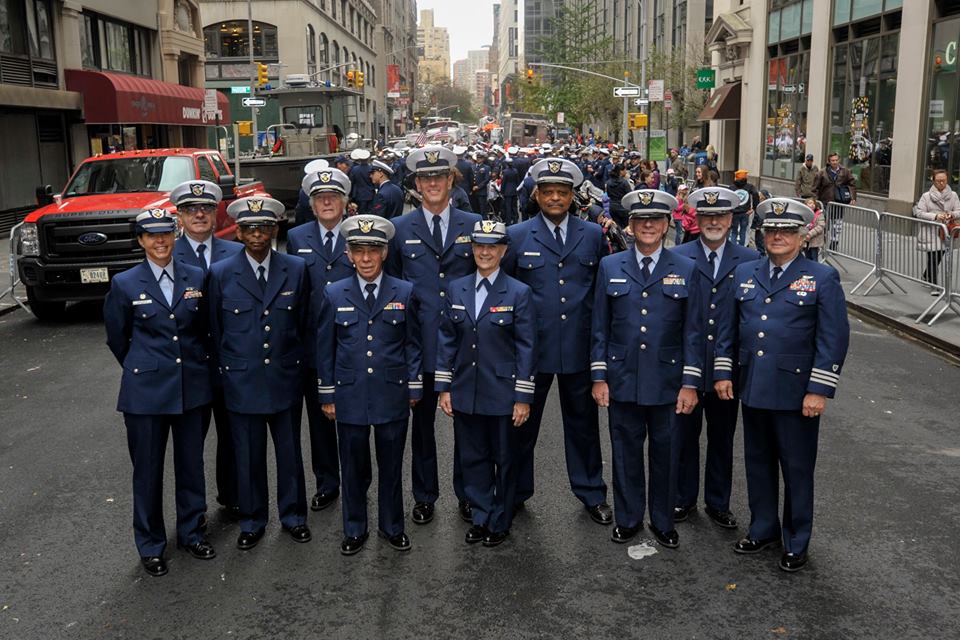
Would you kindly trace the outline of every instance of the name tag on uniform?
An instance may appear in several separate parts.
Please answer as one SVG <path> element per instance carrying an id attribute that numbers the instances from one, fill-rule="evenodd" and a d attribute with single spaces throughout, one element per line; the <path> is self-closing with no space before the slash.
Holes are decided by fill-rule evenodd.
<path id="1" fill-rule="evenodd" d="M 288 291 L 285 291 L 280 293 L 281 296 L 290 296 L 294 294 L 294 291 L 292 290 Z"/>
<path id="2" fill-rule="evenodd" d="M 611 278 L 608 283 L 614 284 L 621 283 L 625 283 L 628 281 L 624 278 Z"/>
<path id="3" fill-rule="evenodd" d="M 752 282 L 747 282 L 745 283 L 740 283 L 739 287 L 745 289 L 751 289 L 755 288 L 756 285 L 751 283 Z"/>
<path id="4" fill-rule="evenodd" d="M 669 274 L 662 279 L 662 284 L 666 286 L 673 285 L 685 285 L 685 279 L 677 274 Z"/>
<path id="5" fill-rule="evenodd" d="M 455 244 L 471 243 L 472 241 L 471 237 L 468 235 L 464 235 L 462 236 L 458 236 L 455 240 Z"/>
<path id="6" fill-rule="evenodd" d="M 337 310 L 339 312 L 350 312 L 355 311 L 355 307 L 350 306 L 352 307 L 338 307 Z"/>
<path id="7" fill-rule="evenodd" d="M 405 305 L 401 302 L 392 302 L 385 305 L 384 310 L 405 310 Z"/>
<path id="8" fill-rule="evenodd" d="M 407 239 L 406 241 L 405 239 L 405 244 L 422 244 L 422 241 L 419 239 Z"/>
<path id="9" fill-rule="evenodd" d="M 513 306 L 499 306 L 495 307 L 490 307 L 490 313 L 508 312 L 512 312 L 514 310 Z"/>
<path id="10" fill-rule="evenodd" d="M 538 257 L 542 254 L 539 252 L 524 252 L 523 255 L 525 256 L 529 256 Z"/>
<path id="11" fill-rule="evenodd" d="M 131 303 L 135 306 L 147 304 L 152 304 L 154 300 L 147 298 L 149 299 L 145 299 L 135 300 Z"/>
<path id="12" fill-rule="evenodd" d="M 451 307 L 452 309 L 457 310 L 464 310 L 466 309 L 465 306 L 456 304 L 452 304 Z"/>
<path id="13" fill-rule="evenodd" d="M 191 299 L 202 298 L 203 294 L 202 290 L 191 289 L 187 289 L 183 295 L 183 299 Z"/>
<path id="14" fill-rule="evenodd" d="M 313 251 L 313 249 L 307 248 L 303 249 L 298 249 L 298 253 L 312 253 Z"/>

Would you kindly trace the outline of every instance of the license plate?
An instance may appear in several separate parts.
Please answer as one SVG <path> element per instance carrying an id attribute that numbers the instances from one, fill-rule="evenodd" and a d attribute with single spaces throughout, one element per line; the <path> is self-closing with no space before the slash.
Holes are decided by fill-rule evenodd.
<path id="1" fill-rule="evenodd" d="M 109 282 L 108 268 L 90 268 L 80 270 L 81 281 L 83 284 L 102 283 Z"/>

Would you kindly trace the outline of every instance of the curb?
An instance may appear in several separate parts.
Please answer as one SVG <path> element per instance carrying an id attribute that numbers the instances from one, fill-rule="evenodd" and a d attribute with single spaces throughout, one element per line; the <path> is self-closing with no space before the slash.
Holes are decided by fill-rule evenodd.
<path id="1" fill-rule="evenodd" d="M 0 317 L 1 317 L 19 309 L 20 309 L 19 305 L 14 304 L 8 307 L 0 308 Z"/>
<path id="2" fill-rule="evenodd" d="M 882 326 L 917 342 L 940 355 L 945 356 L 960 363 L 960 346 L 932 335 L 918 328 L 911 323 L 905 323 L 853 302 L 847 300 L 848 311 L 866 320 Z"/>

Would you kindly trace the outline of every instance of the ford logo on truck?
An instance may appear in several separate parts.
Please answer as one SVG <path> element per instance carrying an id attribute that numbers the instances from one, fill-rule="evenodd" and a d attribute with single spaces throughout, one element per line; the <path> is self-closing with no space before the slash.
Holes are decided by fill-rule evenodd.
<path id="1" fill-rule="evenodd" d="M 83 234 L 78 237 L 78 242 L 83 245 L 88 246 L 94 246 L 102 244 L 108 240 L 108 236 L 99 232 L 89 232 Z"/>

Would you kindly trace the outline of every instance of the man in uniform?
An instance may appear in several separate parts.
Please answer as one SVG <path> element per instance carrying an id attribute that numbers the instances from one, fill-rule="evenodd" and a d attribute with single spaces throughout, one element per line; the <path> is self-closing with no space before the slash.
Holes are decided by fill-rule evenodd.
<path id="1" fill-rule="evenodd" d="M 297 542 L 307 542 L 312 537 L 306 523 L 307 512 L 300 435 L 302 405 L 301 372 L 306 354 L 304 342 L 309 332 L 310 291 L 309 276 L 303 259 L 274 252 L 270 246 L 278 231 L 278 220 L 285 210 L 283 204 L 271 198 L 239 198 L 228 207 L 227 213 L 238 222 L 238 236 L 246 250 L 211 266 L 208 285 L 212 335 L 218 357 L 237 460 L 238 488 L 241 532 L 237 544 L 242 551 L 254 548 L 263 536 L 268 518 L 267 454 L 267 425 L 274 442 L 277 472 L 277 504 L 283 529 Z"/>
<path id="2" fill-rule="evenodd" d="M 344 538 L 341 544 L 341 554 L 353 555 L 362 549 L 368 537 L 367 492 L 371 481 L 370 428 L 374 433 L 379 480 L 378 497 L 378 532 L 395 550 L 406 551 L 412 546 L 405 532 L 402 492 L 402 470 L 409 411 L 422 396 L 421 337 L 417 302 L 411 283 L 383 274 L 383 265 L 394 230 L 392 222 L 377 216 L 358 215 L 345 220 L 340 228 L 347 241 L 350 260 L 356 265 L 356 274 L 328 285 L 320 307 L 317 355 L 317 382 L 324 412 L 329 420 L 336 420 L 343 473 L 343 505 Z"/>
<path id="3" fill-rule="evenodd" d="M 734 545 L 736 553 L 751 554 L 783 544 L 779 568 L 790 573 L 805 567 L 812 528 L 814 477 L 820 419 L 829 397 L 833 399 L 849 343 L 849 327 L 843 290 L 835 268 L 803 258 L 801 251 L 805 229 L 815 213 L 799 201 L 774 197 L 758 205 L 768 258 L 739 265 L 734 272 L 734 315 L 719 324 L 714 369 L 715 388 L 720 399 L 733 399 L 733 362 L 739 362 L 739 392 L 743 406 L 744 452 L 751 522 L 748 534 Z M 782 519 L 778 517 L 779 487 L 778 468 L 782 472 L 784 500 Z"/>
<path id="4" fill-rule="evenodd" d="M 536 393 L 529 422 L 518 436 L 516 459 L 518 470 L 517 503 L 521 505 L 534 494 L 534 452 L 547 398 L 555 375 L 559 388 L 567 470 L 571 489 L 597 523 L 607 525 L 612 522 L 612 512 L 606 501 L 607 487 L 603 479 L 598 410 L 591 397 L 590 357 L 588 341 L 582 338 L 590 333 L 594 282 L 600 261 L 608 252 L 601 227 L 570 214 L 575 189 L 583 182 L 583 175 L 573 162 L 562 159 L 545 159 L 536 163 L 529 172 L 536 183 L 535 197 L 541 212 L 535 217 L 509 228 L 510 246 L 504 265 L 506 271 L 531 288 L 538 321 Z"/>
<path id="5" fill-rule="evenodd" d="M 177 223 L 164 208 L 141 212 L 136 219 L 137 239 L 147 255 L 142 263 L 114 277 L 103 307 L 108 346 L 123 369 L 117 408 L 123 415 L 133 472 L 133 522 L 136 545 L 145 571 L 155 578 L 168 572 L 164 554 L 167 541 L 163 512 L 163 467 L 168 436 L 173 435 L 178 548 L 184 548 L 197 559 L 213 559 L 217 553 L 204 537 L 201 522 L 206 508 L 203 460 L 203 420 L 211 399 L 208 330 L 203 302 L 204 278 L 202 270 L 172 258 Z"/>
<path id="6" fill-rule="evenodd" d="M 350 198 L 357 206 L 357 214 L 368 214 L 374 198 L 374 186 L 370 176 L 370 168 L 369 161 L 371 154 L 367 149 L 356 149 L 351 152 L 350 158 L 354 163 L 348 174 L 352 187 Z"/>
<path id="7" fill-rule="evenodd" d="M 377 191 L 371 208 L 372 214 L 387 219 L 398 217 L 403 214 L 404 196 L 401 188 L 391 181 L 394 171 L 385 161 L 374 160 L 371 165 L 370 177 Z"/>
<path id="8" fill-rule="evenodd" d="M 288 231 L 287 252 L 304 260 L 308 269 L 311 287 L 311 304 L 313 309 L 319 309 L 325 287 L 330 283 L 352 275 L 356 272 L 345 252 L 345 242 L 340 230 L 351 184 L 347 176 L 337 169 L 324 168 L 304 176 L 301 187 L 308 195 L 315 222 L 297 227 Z M 316 313 L 311 313 L 308 334 L 304 341 L 306 357 L 301 376 L 301 388 L 304 396 L 309 425 L 312 467 L 316 482 L 316 492 L 311 499 L 310 508 L 315 511 L 323 510 L 335 502 L 339 495 L 340 479 L 336 425 L 322 413 L 316 385 L 315 353 Z"/>
<path id="9" fill-rule="evenodd" d="M 473 163 L 466 157 L 467 147 L 460 145 L 455 145 L 452 150 L 457 157 L 456 167 L 460 174 L 459 178 L 456 181 L 456 186 L 462 189 L 465 194 L 469 197 L 472 192 L 475 181 Z"/>
<path id="10" fill-rule="evenodd" d="M 729 240 L 728 236 L 732 223 L 732 210 L 739 202 L 738 194 L 726 188 L 710 187 L 695 191 L 687 199 L 687 204 L 695 208 L 700 232 L 699 240 L 674 247 L 675 252 L 696 262 L 701 294 L 701 322 L 707 334 L 703 343 L 703 390 L 697 406 L 691 414 L 678 416 L 680 443 L 677 492 L 674 513 L 674 522 L 684 522 L 697 507 L 700 485 L 700 441 L 704 415 L 707 423 L 707 448 L 704 475 L 704 491 L 705 513 L 719 527 L 736 528 L 738 522 L 730 510 L 734 440 L 739 405 L 737 398 L 722 401 L 713 390 L 713 359 L 719 320 L 728 318 L 729 308 L 733 306 L 734 279 L 733 272 L 739 265 L 759 258 L 759 253 Z"/>
<path id="11" fill-rule="evenodd" d="M 657 190 L 641 190 L 628 193 L 621 202 L 629 212 L 630 229 L 635 239 L 634 248 L 603 258 L 598 272 L 592 323 L 592 356 L 593 396 L 599 406 L 608 407 L 612 449 L 616 523 L 611 540 L 623 544 L 634 538 L 642 526 L 645 502 L 649 502 L 650 529 L 659 543 L 670 549 L 680 544 L 673 520 L 677 432 L 675 414 L 689 414 L 696 406 L 702 371 L 699 283 L 694 262 L 662 246 L 670 215 L 678 203 L 672 196 Z M 643 448 L 648 433 L 649 483 L 645 479 Z"/>
<path id="12" fill-rule="evenodd" d="M 487 190 L 490 180 L 490 169 L 486 162 L 486 153 L 481 150 L 475 151 L 474 184 L 473 189 L 470 194 L 472 210 L 484 217 L 488 214 L 487 201 Z"/>
<path id="13" fill-rule="evenodd" d="M 212 182 L 199 180 L 181 183 L 171 191 L 170 200 L 177 208 L 177 213 L 183 233 L 174 246 L 174 258 L 191 265 L 199 267 L 206 276 L 211 264 L 243 252 L 242 243 L 215 237 L 213 232 L 218 206 L 222 198 L 222 189 Z M 223 389 L 217 372 L 210 371 L 213 379 L 212 396 L 212 410 L 217 436 L 216 465 L 217 501 L 233 515 L 238 513 L 235 459 L 228 415 L 224 402 Z M 211 410 L 206 409 L 203 418 L 203 431 L 205 440 L 210 424 Z M 211 366 L 216 367 L 215 360 L 210 360 Z"/>
<path id="14" fill-rule="evenodd" d="M 407 168 L 415 175 L 416 186 L 423 199 L 420 207 L 394 220 L 396 231 L 389 248 L 385 269 L 388 274 L 413 283 L 420 302 L 420 322 L 423 332 L 424 397 L 412 411 L 412 481 L 414 498 L 413 521 L 424 525 L 432 520 L 439 489 L 435 427 L 437 400 L 434 384 L 438 330 L 446 304 L 447 289 L 450 281 L 473 272 L 475 267 L 471 249 L 470 233 L 480 216 L 453 208 L 448 204 L 454 179 L 452 172 L 457 157 L 449 150 L 435 145 L 413 151 L 407 158 Z M 470 510 L 464 494 L 455 440 L 453 481 L 462 519 L 471 520 Z"/>

